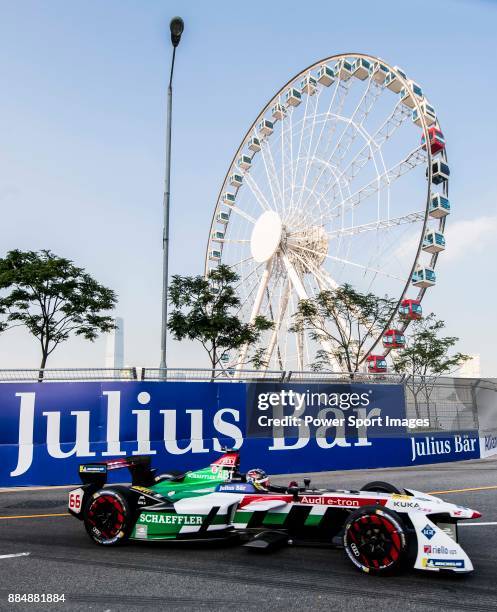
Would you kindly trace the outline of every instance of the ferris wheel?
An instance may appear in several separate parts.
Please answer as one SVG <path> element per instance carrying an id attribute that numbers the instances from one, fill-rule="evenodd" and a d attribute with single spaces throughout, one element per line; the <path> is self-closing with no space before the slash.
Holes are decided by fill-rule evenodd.
<path id="1" fill-rule="evenodd" d="M 307 334 L 290 332 L 299 301 L 315 297 L 319 292 L 348 283 L 358 290 L 396 299 L 397 306 L 385 328 L 376 330 L 364 351 L 363 366 L 371 372 L 386 372 L 389 351 L 405 346 L 404 332 L 411 320 L 421 318 L 424 292 L 436 283 L 435 267 L 439 253 L 445 249 L 444 226 L 451 207 L 448 197 L 449 170 L 444 139 L 435 110 L 419 86 L 398 67 L 389 66 L 384 60 L 364 54 L 339 54 L 317 62 L 293 77 L 272 97 L 249 128 L 233 158 L 220 189 L 211 224 L 205 262 L 205 274 L 221 263 L 230 266 L 241 277 L 237 289 L 241 302 L 239 317 L 252 322 L 259 313 L 274 322 L 273 330 L 266 331 L 260 342 L 268 369 L 307 370 L 318 348 L 331 352 L 330 345 L 318 346 Z M 247 347 L 237 354 L 223 356 L 228 368 L 246 368 Z"/>

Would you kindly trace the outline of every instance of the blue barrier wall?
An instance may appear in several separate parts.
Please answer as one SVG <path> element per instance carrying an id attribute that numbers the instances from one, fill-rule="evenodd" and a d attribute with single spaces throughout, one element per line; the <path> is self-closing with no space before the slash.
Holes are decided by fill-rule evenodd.
<path id="1" fill-rule="evenodd" d="M 475 458 L 479 457 L 478 431 L 444 435 L 426 434 L 407 435 L 405 424 L 391 423 L 391 419 L 405 419 L 405 400 L 401 385 L 333 384 L 224 383 L 192 382 L 90 382 L 86 383 L 0 384 L 0 486 L 77 483 L 77 466 L 83 462 L 129 455 L 149 454 L 158 470 L 197 468 L 209 463 L 225 446 L 239 446 L 242 450 L 242 470 L 259 465 L 270 473 L 283 473 L 408 465 Z M 266 421 L 285 418 L 301 418 L 300 424 L 268 425 Z M 335 419 L 339 424 L 303 424 L 306 419 Z M 112 474 L 115 478 L 122 479 L 122 474 Z"/>

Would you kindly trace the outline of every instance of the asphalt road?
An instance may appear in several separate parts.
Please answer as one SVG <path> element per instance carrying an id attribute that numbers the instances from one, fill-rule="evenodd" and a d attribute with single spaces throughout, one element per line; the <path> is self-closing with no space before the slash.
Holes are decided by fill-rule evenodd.
<path id="1" fill-rule="evenodd" d="M 473 560 L 475 572 L 467 576 L 454 576 L 410 571 L 398 577 L 378 578 L 363 575 L 353 568 L 343 551 L 323 548 L 286 548 L 270 555 L 257 555 L 237 546 L 162 545 L 132 544 L 114 550 L 97 547 L 88 538 L 81 523 L 65 514 L 67 489 L 53 488 L 40 490 L 0 491 L 0 610 L 88 610 L 120 612 L 152 610 L 301 610 L 417 610 L 425 612 L 433 610 L 473 611 L 497 609 L 497 524 L 461 527 L 459 532 L 462 545 Z M 497 522 L 497 459 L 411 468 L 313 474 L 313 484 L 344 488 L 356 488 L 372 480 L 386 480 L 395 484 L 429 492 L 465 489 L 479 489 L 440 494 L 443 498 L 482 511 L 482 518 L 472 522 Z M 38 604 L 8 604 L 8 593 L 65 594 L 66 603 Z M 290 477 L 274 477 L 273 482 L 287 482 Z M 5 556 L 29 552 L 29 556 Z"/>

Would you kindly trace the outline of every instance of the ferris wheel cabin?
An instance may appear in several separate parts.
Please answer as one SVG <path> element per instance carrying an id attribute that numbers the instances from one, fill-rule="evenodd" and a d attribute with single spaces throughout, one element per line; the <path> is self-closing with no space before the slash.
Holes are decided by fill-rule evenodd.
<path id="1" fill-rule="evenodd" d="M 295 88 L 291 88 L 289 89 L 288 89 L 285 95 L 285 102 L 289 105 L 295 107 L 296 107 L 301 104 L 302 98 L 301 94 L 299 90 Z"/>
<path id="2" fill-rule="evenodd" d="M 218 231 L 213 231 L 211 234 L 211 240 L 215 242 L 222 242 L 224 239 L 225 234 L 224 231 L 222 231 L 216 230 Z"/>
<path id="3" fill-rule="evenodd" d="M 370 373 L 383 373 L 387 371 L 387 363 L 385 357 L 382 355 L 370 355 L 366 358 L 367 366 L 367 371 Z"/>
<path id="4" fill-rule="evenodd" d="M 217 222 L 224 225 L 228 224 L 230 218 L 230 214 L 227 212 L 222 211 L 217 214 L 216 219 Z"/>
<path id="5" fill-rule="evenodd" d="M 223 203 L 229 206 L 234 206 L 235 204 L 235 194 L 229 193 L 230 192 L 225 192 L 222 197 L 222 199 Z"/>
<path id="6" fill-rule="evenodd" d="M 229 181 L 232 186 L 237 187 L 237 188 L 241 186 L 243 181 L 243 176 L 239 174 L 235 173 L 231 174 L 233 175 L 230 175 Z"/>
<path id="7" fill-rule="evenodd" d="M 438 158 L 432 161 L 432 182 L 437 185 L 442 183 L 448 180 L 450 175 L 450 170 L 448 165 L 442 159 Z"/>
<path id="8" fill-rule="evenodd" d="M 286 116 L 287 112 L 285 107 L 280 103 L 276 103 L 272 108 L 271 111 L 272 117 L 276 120 L 282 120 Z"/>
<path id="9" fill-rule="evenodd" d="M 421 306 L 421 302 L 418 300 L 402 300 L 399 307 L 399 317 L 401 321 L 417 321 L 423 318 L 423 310 Z"/>
<path id="10" fill-rule="evenodd" d="M 386 348 L 395 349 L 404 348 L 406 341 L 403 332 L 394 329 L 390 329 L 385 332 L 382 339 L 383 345 Z"/>
<path id="11" fill-rule="evenodd" d="M 209 252 L 209 258 L 211 261 L 215 261 L 219 262 L 221 259 L 222 252 L 219 250 L 214 249 Z"/>
<path id="12" fill-rule="evenodd" d="M 355 62 L 353 63 L 351 71 L 353 76 L 361 80 L 365 80 L 370 74 L 372 67 L 371 63 L 367 60 L 363 58 L 357 58 Z"/>
<path id="13" fill-rule="evenodd" d="M 432 155 L 436 155 L 436 154 L 445 149 L 445 140 L 443 134 L 439 129 L 433 126 L 428 129 L 430 147 Z M 424 133 L 420 142 L 425 150 L 426 149 L 425 138 Z"/>
<path id="14" fill-rule="evenodd" d="M 301 93 L 306 93 L 311 96 L 315 94 L 317 87 L 317 83 L 316 78 L 309 74 L 301 81 L 300 85 L 301 89 Z"/>
<path id="15" fill-rule="evenodd" d="M 445 250 L 445 239 L 443 233 L 435 230 L 430 230 L 426 232 L 424 237 L 422 247 L 423 251 L 428 252 L 433 254 Z"/>
<path id="16" fill-rule="evenodd" d="M 249 170 L 251 166 L 252 162 L 252 160 L 250 156 L 246 155 L 241 155 L 237 162 L 239 167 L 244 170 Z"/>
<path id="17" fill-rule="evenodd" d="M 322 85 L 328 87 L 334 82 L 335 78 L 335 74 L 332 68 L 325 64 L 320 66 L 317 75 L 317 81 Z"/>
<path id="18" fill-rule="evenodd" d="M 412 277 L 412 285 L 421 288 L 427 288 L 433 286 L 436 282 L 436 277 L 435 272 L 432 268 L 426 267 L 424 268 L 419 268 L 414 271 Z"/>
<path id="19" fill-rule="evenodd" d="M 261 149 L 260 141 L 257 137 L 253 137 L 249 140 L 248 145 L 248 149 L 254 152 L 259 152 Z"/>
<path id="20" fill-rule="evenodd" d="M 389 72 L 385 80 L 385 86 L 389 89 L 395 93 L 400 93 L 403 87 L 403 83 L 399 78 L 394 72 Z M 399 74 L 405 79 L 407 79 L 406 74 L 399 68 L 394 66 L 394 70 Z"/>
<path id="21" fill-rule="evenodd" d="M 421 100 L 423 99 L 423 93 L 421 87 L 413 81 L 409 79 L 408 83 L 410 87 L 403 87 L 400 92 L 400 98 L 402 103 L 412 109 L 416 108 L 415 107 L 415 103 L 414 96 Z"/>
<path id="22" fill-rule="evenodd" d="M 403 321 L 418 320 L 422 318 L 422 308 L 421 304 L 419 300 L 411 299 L 403 299 L 399 307 L 399 318 Z"/>
<path id="23" fill-rule="evenodd" d="M 448 199 L 440 194 L 432 195 L 429 208 L 429 215 L 433 218 L 439 218 L 444 217 L 450 214 L 450 203 Z"/>
<path id="24" fill-rule="evenodd" d="M 390 73 L 389 69 L 383 64 L 379 62 L 376 62 L 372 69 L 372 76 L 375 81 L 380 84 L 384 84 L 387 78 Z"/>
<path id="25" fill-rule="evenodd" d="M 263 135 L 264 136 L 268 136 L 272 134 L 274 129 L 274 126 L 273 122 L 267 119 L 264 119 L 259 123 L 258 128 L 259 133 Z"/>
<path id="26" fill-rule="evenodd" d="M 349 80 L 352 75 L 352 63 L 345 59 L 344 59 L 337 62 L 335 66 L 335 73 L 339 79 L 346 81 Z"/>
<path id="27" fill-rule="evenodd" d="M 417 108 L 414 108 L 412 112 L 412 120 L 417 126 L 422 127 L 422 118 L 423 116 L 428 127 L 432 125 L 436 122 L 436 113 L 434 107 L 425 101 L 423 101 L 420 106 L 421 106 L 421 113 L 419 113 Z"/>

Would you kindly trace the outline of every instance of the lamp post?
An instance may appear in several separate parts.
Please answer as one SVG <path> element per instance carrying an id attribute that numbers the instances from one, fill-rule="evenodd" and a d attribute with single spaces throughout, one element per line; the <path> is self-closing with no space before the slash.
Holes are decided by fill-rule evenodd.
<path id="1" fill-rule="evenodd" d="M 172 83 L 176 49 L 179 44 L 184 28 L 184 21 L 179 17 L 174 17 L 170 23 L 171 42 L 173 47 L 173 51 L 168 89 L 167 104 L 166 145 L 166 161 L 163 204 L 163 273 L 162 306 L 161 347 L 161 355 L 160 368 L 165 370 L 167 367 L 167 329 L 168 307 L 168 270 L 169 248 L 169 222 L 170 200 L 170 181 L 171 159 L 171 130 L 172 108 Z"/>

